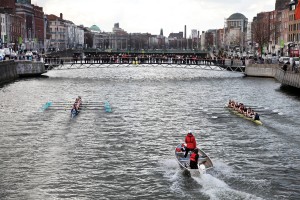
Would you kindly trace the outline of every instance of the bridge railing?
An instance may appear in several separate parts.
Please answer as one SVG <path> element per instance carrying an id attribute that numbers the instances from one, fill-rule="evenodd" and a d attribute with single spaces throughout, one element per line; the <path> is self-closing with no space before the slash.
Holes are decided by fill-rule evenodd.
<path id="1" fill-rule="evenodd" d="M 220 66 L 227 66 L 240 67 L 245 66 L 244 62 L 240 60 L 222 59 L 212 59 L 193 57 L 149 57 L 151 56 L 143 57 L 121 57 L 115 56 L 117 57 L 90 57 L 82 58 L 78 57 L 74 58 L 45 58 L 45 64 L 54 66 L 68 64 L 159 64 L 182 65 L 206 65 L 211 66 L 209 65 Z"/>

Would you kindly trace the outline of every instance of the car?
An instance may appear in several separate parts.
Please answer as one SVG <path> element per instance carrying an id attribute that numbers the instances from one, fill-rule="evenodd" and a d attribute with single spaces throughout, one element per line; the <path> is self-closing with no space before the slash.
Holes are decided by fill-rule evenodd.
<path id="1" fill-rule="evenodd" d="M 285 64 L 285 63 L 289 62 L 290 58 L 291 57 L 281 57 L 280 56 L 279 61 L 281 64 Z"/>
<path id="2" fill-rule="evenodd" d="M 5 53 L 4 49 L 0 49 L 0 61 L 6 60 L 5 59 Z"/>
<path id="3" fill-rule="evenodd" d="M 296 65 L 299 65 L 299 57 L 293 57 L 293 61 L 294 60 Z"/>
<path id="4" fill-rule="evenodd" d="M 31 51 L 27 51 L 25 55 L 26 56 L 33 56 L 33 53 Z"/>
<path id="5" fill-rule="evenodd" d="M 4 50 L 5 59 L 7 57 L 9 60 L 11 55 L 12 49 L 10 48 L 6 48 L 2 49 Z"/>
<path id="6" fill-rule="evenodd" d="M 12 50 L 10 56 L 11 59 L 17 59 L 17 53 L 16 52 Z"/>

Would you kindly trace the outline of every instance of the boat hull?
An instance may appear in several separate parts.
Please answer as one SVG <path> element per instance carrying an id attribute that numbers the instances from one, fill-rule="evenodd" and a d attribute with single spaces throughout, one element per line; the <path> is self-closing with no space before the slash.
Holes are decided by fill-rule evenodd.
<path id="1" fill-rule="evenodd" d="M 211 160 L 207 154 L 202 150 L 199 148 L 198 148 L 199 150 L 198 169 L 191 169 L 190 166 L 190 153 L 191 153 L 190 151 L 185 159 L 184 157 L 185 151 L 181 150 L 181 149 L 183 146 L 183 144 L 180 144 L 176 147 L 175 152 L 175 157 L 180 167 L 184 170 L 188 172 L 193 176 L 197 176 L 205 173 L 209 170 L 213 168 L 213 164 Z"/>
<path id="2" fill-rule="evenodd" d="M 238 116 L 253 122 L 254 123 L 258 125 L 263 125 L 263 123 L 259 120 L 254 120 L 253 118 L 247 117 L 244 115 L 235 110 L 227 105 L 225 106 L 231 111 Z"/>

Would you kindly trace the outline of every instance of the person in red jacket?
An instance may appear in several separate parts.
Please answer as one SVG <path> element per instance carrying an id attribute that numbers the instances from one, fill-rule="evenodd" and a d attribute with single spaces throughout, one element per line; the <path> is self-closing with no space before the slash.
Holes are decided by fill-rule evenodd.
<path id="1" fill-rule="evenodd" d="M 188 133 L 185 138 L 185 142 L 187 145 L 185 149 L 185 153 L 184 157 L 186 158 L 188 154 L 189 151 L 193 151 L 196 147 L 196 140 L 192 133 L 193 132 L 189 130 Z"/>
<path id="2" fill-rule="evenodd" d="M 198 161 L 199 157 L 198 150 L 196 147 L 190 157 L 190 168 L 193 169 L 198 169 Z"/>

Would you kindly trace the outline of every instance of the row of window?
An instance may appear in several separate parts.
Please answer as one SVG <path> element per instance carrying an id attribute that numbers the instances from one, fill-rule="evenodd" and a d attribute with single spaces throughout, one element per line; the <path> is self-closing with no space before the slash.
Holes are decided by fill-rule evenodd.
<path id="1" fill-rule="evenodd" d="M 289 34 L 288 38 L 289 36 L 289 41 L 292 41 L 297 42 L 295 41 L 299 42 L 300 40 L 300 33 L 296 33 L 298 34 Z"/>
<path id="2" fill-rule="evenodd" d="M 299 30 L 300 32 L 300 23 L 297 24 L 289 25 L 289 31 L 298 31 Z"/>
<path id="3" fill-rule="evenodd" d="M 65 32 L 65 29 L 64 28 L 54 27 L 55 28 L 50 28 L 52 32 Z"/>

